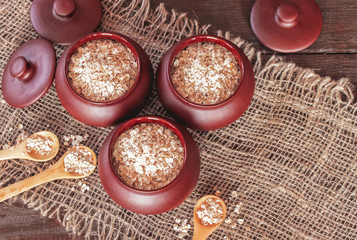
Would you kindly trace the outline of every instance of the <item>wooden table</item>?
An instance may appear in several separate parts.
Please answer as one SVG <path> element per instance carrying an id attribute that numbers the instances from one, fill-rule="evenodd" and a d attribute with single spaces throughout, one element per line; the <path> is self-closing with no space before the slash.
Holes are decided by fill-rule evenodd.
<path id="1" fill-rule="evenodd" d="M 329 76 L 333 79 L 337 80 L 343 77 L 349 78 L 355 87 L 354 95 L 357 96 L 357 47 L 357 0 L 317 0 L 322 12 L 323 20 L 323 25 L 321 33 L 319 37 L 315 43 L 307 49 L 298 53 L 292 54 L 278 54 L 288 61 L 296 62 L 299 66 L 313 69 L 322 76 Z M 213 24 L 208 32 L 213 33 L 219 29 L 230 32 L 234 36 L 240 36 L 253 44 L 255 48 L 264 52 L 264 60 L 268 59 L 274 52 L 268 49 L 260 43 L 254 35 L 250 26 L 249 18 L 251 9 L 255 1 L 250 0 L 168 0 L 164 2 L 168 9 L 176 9 L 181 12 L 187 12 L 189 17 L 198 18 L 200 24 Z M 39 212 L 29 209 L 21 203 L 10 206 L 0 202 L 0 239 L 71 239 L 62 226 L 55 220 L 41 217 Z M 151 0 L 153 7 L 157 6 L 162 0 Z"/>

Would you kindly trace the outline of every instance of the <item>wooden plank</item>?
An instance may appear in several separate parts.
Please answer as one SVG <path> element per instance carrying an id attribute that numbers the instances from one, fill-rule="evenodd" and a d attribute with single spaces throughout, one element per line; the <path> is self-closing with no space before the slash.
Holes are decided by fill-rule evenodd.
<path id="1" fill-rule="evenodd" d="M 308 67 L 316 70 L 316 72 L 322 76 L 330 76 L 336 80 L 342 77 L 348 77 L 356 88 L 354 92 L 356 97 L 357 95 L 357 50 L 357 2 L 354 0 L 317 0 L 322 11 L 323 19 L 323 29 L 317 41 L 309 48 L 297 54 L 278 54 L 302 67 Z M 165 2 L 165 6 L 169 9 L 174 8 L 181 12 L 188 12 L 188 16 L 198 18 L 201 24 L 213 24 L 209 31 L 212 33 L 219 29 L 225 31 L 229 31 L 235 36 L 240 36 L 253 43 L 258 50 L 262 50 L 266 52 L 264 59 L 270 58 L 272 51 L 263 46 L 256 38 L 251 30 L 249 17 L 251 9 L 255 1 L 253 0 L 211 0 L 207 1 L 199 0 L 195 1 L 191 0 L 151 0 L 152 5 L 156 6 L 161 2 Z M 0 239 L 71 239 L 67 234 L 64 229 L 56 220 L 40 217 L 40 213 L 25 207 L 18 203 L 13 206 L 9 206 L 0 202 Z"/>
<path id="2" fill-rule="evenodd" d="M 345 77 L 349 78 L 354 86 L 354 96 L 357 96 L 357 59 L 356 55 L 357 51 L 357 2 L 354 0 L 317 0 L 323 15 L 323 28 L 319 37 L 315 43 L 307 49 L 298 53 L 290 54 L 276 53 L 302 67 L 313 69 L 322 76 L 329 76 L 335 80 Z M 250 12 L 255 0 L 221 0 L 199 1 L 175 0 L 165 1 L 165 6 L 176 9 L 181 12 L 187 12 L 189 17 L 195 18 L 199 19 L 200 24 L 213 24 L 208 32 L 213 33 L 218 29 L 231 32 L 233 36 L 239 36 L 251 42 L 256 49 L 264 52 L 269 56 L 274 53 L 259 42 L 252 31 L 250 25 Z M 157 6 L 162 0 L 151 0 L 153 7 Z M 266 56 L 264 59 L 270 58 Z"/>
<path id="3" fill-rule="evenodd" d="M 0 240 L 4 239 L 8 240 L 15 239 L 28 239 L 32 240 L 39 239 L 54 239 L 63 240 L 70 239 L 64 228 L 56 221 L 45 217 L 41 217 L 39 212 L 33 210 L 26 207 L 19 203 L 12 206 L 2 203 L 0 203 Z"/>
<path id="4" fill-rule="evenodd" d="M 250 15 L 251 9 L 255 1 L 253 0 L 221 0 L 199 1 L 175 0 L 164 1 L 160 0 L 152 0 L 152 5 L 157 6 L 160 2 L 164 2 L 167 7 L 176 9 L 181 12 L 188 12 L 189 17 L 198 17 L 200 24 L 211 24 L 215 26 L 211 31 L 219 29 L 233 33 L 240 36 L 253 43 L 256 48 L 272 52 L 261 44 L 254 35 L 250 26 Z M 301 52 L 304 53 L 357 53 L 357 23 L 357 5 L 355 0 L 317 0 L 321 10 L 323 18 L 323 25 L 321 33 L 319 37 L 315 43 L 307 49 Z"/>
<path id="5" fill-rule="evenodd" d="M 354 98 L 354 102 L 357 102 L 357 64 L 357 54 L 279 54 L 285 61 L 292 62 L 301 67 L 313 69 L 316 73 L 323 77 L 332 77 L 330 78 L 337 81 L 341 78 L 349 78 L 350 81 L 354 88 L 353 91 Z M 269 54 L 264 54 L 263 57 L 263 61 L 266 61 L 273 55 Z"/>

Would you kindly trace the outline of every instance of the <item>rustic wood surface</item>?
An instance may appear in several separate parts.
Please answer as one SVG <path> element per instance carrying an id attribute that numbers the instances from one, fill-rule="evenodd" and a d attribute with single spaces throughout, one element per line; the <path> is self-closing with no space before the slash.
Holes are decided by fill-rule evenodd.
<path id="1" fill-rule="evenodd" d="M 333 79 L 337 80 L 343 77 L 349 78 L 355 87 L 354 94 L 357 97 L 357 78 L 355 77 L 357 73 L 357 0 L 317 0 L 322 12 L 323 20 L 323 26 L 321 34 L 315 43 L 307 49 L 295 54 L 278 54 L 287 60 L 297 63 L 299 66 L 313 69 L 322 76 L 329 76 Z M 258 50 L 264 51 L 264 59 L 268 59 L 274 52 L 268 49 L 258 41 L 251 30 L 249 21 L 250 11 L 255 1 L 251 0 L 169 0 L 165 2 L 165 6 L 169 9 L 176 9 L 181 12 L 187 12 L 189 17 L 197 18 L 201 24 L 213 24 L 209 31 L 212 33 L 219 29 L 230 32 L 234 36 L 239 36 L 253 43 Z M 0 240 L 7 239 L 73 239 L 56 220 L 41 217 L 39 212 L 29 209 L 21 203 L 17 203 L 12 206 L 4 203 L 0 203 Z M 154 7 L 164 0 L 151 0 L 153 7 Z"/>

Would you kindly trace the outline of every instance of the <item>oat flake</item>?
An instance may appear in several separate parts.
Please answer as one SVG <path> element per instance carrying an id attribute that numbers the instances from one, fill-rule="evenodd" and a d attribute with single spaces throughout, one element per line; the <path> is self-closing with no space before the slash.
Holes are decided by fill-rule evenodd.
<path id="1" fill-rule="evenodd" d="M 43 156 L 49 155 L 51 153 L 53 144 L 54 144 L 53 140 L 51 138 L 39 135 L 40 134 L 37 134 L 30 136 L 27 140 L 26 148 L 27 152 L 32 153 L 39 154 Z"/>
<path id="2" fill-rule="evenodd" d="M 202 43 L 194 43 L 179 52 L 175 58 L 171 70 L 171 78 L 173 86 L 180 95 L 191 102 L 203 105 L 209 105 L 221 103 L 231 97 L 237 89 L 240 81 L 240 72 L 239 65 L 233 54 L 226 48 L 218 44 L 207 42 Z"/>
<path id="3" fill-rule="evenodd" d="M 125 131 L 120 135 L 115 144 L 113 154 L 113 166 L 116 171 L 118 176 L 128 185 L 137 189 L 146 190 L 154 190 L 165 186 L 174 180 L 181 170 L 183 165 L 184 152 L 181 142 L 173 131 L 161 125 L 153 123 L 141 123 Z"/>
<path id="4" fill-rule="evenodd" d="M 79 48 L 71 57 L 68 67 L 68 74 L 72 88 L 81 96 L 88 100 L 98 102 L 108 102 L 119 98 L 125 94 L 135 82 L 137 71 L 137 63 L 135 58 L 130 49 L 121 43 L 110 39 L 97 39 L 88 42 Z"/>
<path id="5" fill-rule="evenodd" d="M 211 225 L 215 225 L 220 223 L 223 221 L 224 213 L 223 207 L 221 204 L 219 199 L 209 198 L 207 198 L 199 207 L 196 213 L 198 218 L 203 225 L 206 226 Z"/>
<path id="6" fill-rule="evenodd" d="M 66 172 L 75 173 L 83 175 L 87 175 L 95 169 L 95 167 L 92 154 L 88 149 L 79 147 L 76 147 L 68 151 L 64 158 L 64 162 L 65 170 Z"/>

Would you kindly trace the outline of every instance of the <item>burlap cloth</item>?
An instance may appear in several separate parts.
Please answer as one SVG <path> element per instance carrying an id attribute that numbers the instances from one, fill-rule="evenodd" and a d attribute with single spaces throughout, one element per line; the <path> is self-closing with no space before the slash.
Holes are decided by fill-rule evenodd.
<path id="1" fill-rule="evenodd" d="M 19 196 L 22 201 L 45 216 L 57 218 L 71 235 L 96 239 L 177 239 L 185 219 L 190 226 L 187 234 L 183 234 L 186 240 L 192 236 L 192 211 L 196 200 L 202 196 L 220 191 L 228 206 L 229 217 L 210 239 L 223 239 L 227 237 L 234 239 L 357 239 L 357 200 L 356 196 L 357 180 L 357 106 L 352 103 L 353 97 L 348 79 L 333 81 L 329 78 L 322 78 L 309 69 L 303 69 L 273 57 L 266 63 L 262 63 L 261 54 L 240 38 L 230 39 L 244 50 L 252 62 L 256 76 L 256 89 L 251 106 L 239 120 L 229 126 L 219 130 L 207 132 L 191 131 L 200 149 L 202 160 L 201 175 L 194 192 L 183 204 L 168 213 L 152 216 L 138 215 L 124 209 L 113 202 L 105 192 L 100 182 L 97 171 L 83 182 L 91 188 L 82 192 L 77 180 L 62 180 L 44 184 Z M 102 1 L 104 13 L 99 30 L 118 31 L 135 39 L 149 54 L 155 70 L 163 54 L 173 43 L 187 36 L 206 32 L 207 26 L 202 27 L 195 21 L 188 19 L 185 15 L 167 11 L 162 5 L 151 10 L 149 0 L 136 0 L 130 1 L 118 0 L 114 1 Z M 18 135 L 24 131 L 34 133 L 40 130 L 49 130 L 55 132 L 64 144 L 63 136 L 89 134 L 88 139 L 82 143 L 88 145 L 98 154 L 103 140 L 112 129 L 86 126 L 71 117 L 61 105 L 53 87 L 38 103 L 23 109 L 14 109 L 2 100 L 0 116 L 1 145 L 14 144 Z M 32 28 L 29 17 L 30 1 L 14 0 L 0 0 L 0 77 L 8 59 L 15 49 L 28 40 L 39 37 Z M 38 163 L 22 160 L 0 162 L 0 179 L 3 186 L 19 181 L 48 168 L 58 158 L 48 163 Z M 167 115 L 154 94 L 140 114 Z M 58 58 L 65 48 L 55 45 Z M 62 145 L 59 156 L 68 148 Z M 12 204 L 17 198 L 13 198 L 6 202 Z M 228 39 L 230 34 L 224 34 Z"/>

